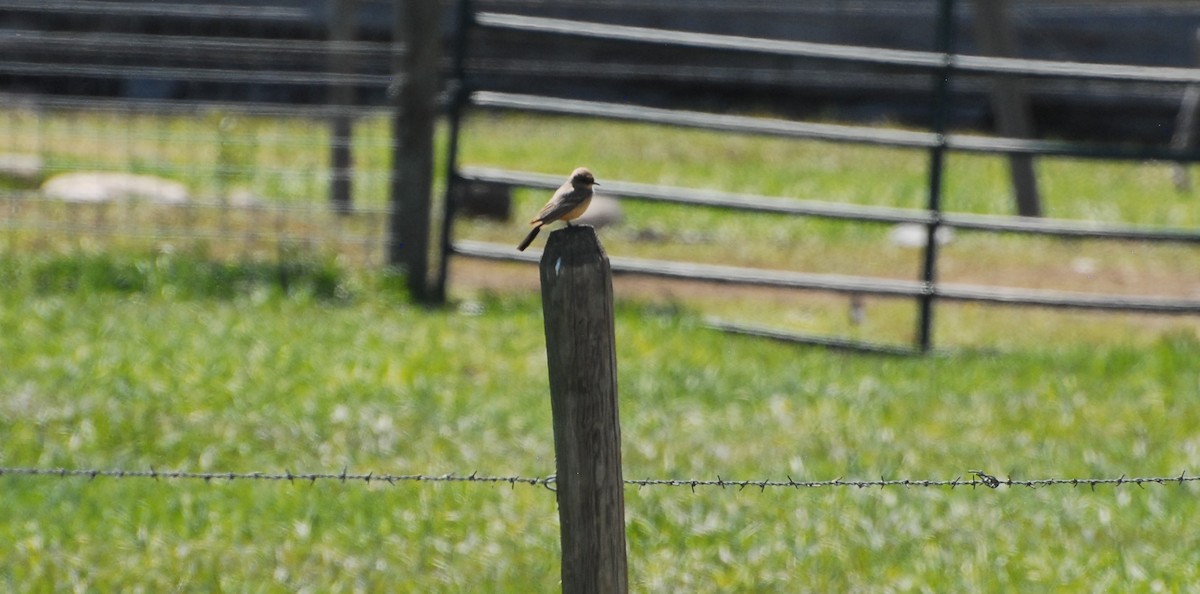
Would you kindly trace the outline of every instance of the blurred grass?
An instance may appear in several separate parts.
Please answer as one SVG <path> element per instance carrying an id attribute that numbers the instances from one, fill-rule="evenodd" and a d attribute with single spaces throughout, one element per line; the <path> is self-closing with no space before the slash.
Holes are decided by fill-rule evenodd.
<path id="1" fill-rule="evenodd" d="M 340 284 L 341 273 L 332 262 L 317 262 L 299 255 L 282 258 L 279 263 L 261 263 L 247 262 L 223 263 L 195 254 L 180 255 L 169 252 L 139 257 L 82 254 L 68 257 L 42 258 L 21 262 L 11 257 L 0 260 L 0 272 L 13 283 L 19 283 L 19 290 L 35 295 L 66 293 L 78 291 L 89 292 L 148 294 L 164 294 L 169 297 L 190 298 L 230 298 L 243 293 L 256 290 L 279 291 L 286 295 L 301 293 L 320 299 L 335 299 L 345 290 Z"/>

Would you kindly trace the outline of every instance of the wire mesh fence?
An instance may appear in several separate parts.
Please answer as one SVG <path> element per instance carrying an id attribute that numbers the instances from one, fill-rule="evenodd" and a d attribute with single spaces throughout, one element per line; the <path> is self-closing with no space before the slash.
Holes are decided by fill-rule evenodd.
<path id="1" fill-rule="evenodd" d="M 391 38 L 392 2 L 279 2 L 264 6 L 135 3 L 16 3 L 2 18 L 14 34 L 6 37 L 0 69 L 0 190 L 9 249 L 72 250 L 103 245 L 138 249 L 195 248 L 219 258 L 277 259 L 284 253 L 340 257 L 351 263 L 380 264 L 384 259 L 392 146 L 388 92 L 398 81 L 392 66 L 402 47 Z"/>

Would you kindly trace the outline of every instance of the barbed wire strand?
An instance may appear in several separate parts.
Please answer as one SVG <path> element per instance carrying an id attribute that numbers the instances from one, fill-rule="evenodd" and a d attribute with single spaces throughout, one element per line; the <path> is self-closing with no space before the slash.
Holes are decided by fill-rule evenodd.
<path id="1" fill-rule="evenodd" d="M 1200 476 L 1188 476 L 1185 470 L 1177 476 L 1154 476 L 1130 477 L 1125 474 L 1115 478 L 1048 478 L 1030 479 L 1000 478 L 980 470 L 969 470 L 967 475 L 975 478 L 965 478 L 961 475 L 951 480 L 923 479 L 889 479 L 867 480 L 838 478 L 831 480 L 796 480 L 789 476 L 785 479 L 739 480 L 724 479 L 719 475 L 714 479 L 624 479 L 624 485 L 636 487 L 685 487 L 694 492 L 700 487 L 743 490 L 752 487 L 764 491 L 768 488 L 806 489 L 840 487 L 867 488 L 908 487 L 933 487 L 954 489 L 958 487 L 985 487 L 996 489 L 1002 486 L 1036 488 L 1055 486 L 1087 487 L 1136 485 L 1143 488 L 1148 484 L 1164 485 L 1173 484 L 1182 485 L 1200 481 Z M 316 472 L 294 473 L 288 470 L 281 472 L 206 472 L 143 470 L 112 469 L 108 470 L 90 469 L 0 467 L 0 477 L 106 478 L 127 479 L 133 478 L 202 480 L 206 482 L 245 480 L 303 482 L 314 484 L 319 481 L 399 484 L 403 482 L 460 483 L 479 483 L 540 486 L 553 490 L 556 483 L 555 475 L 536 477 L 515 475 L 507 476 L 450 473 L 442 474 L 401 474 L 351 473 L 345 468 L 340 473 Z"/>

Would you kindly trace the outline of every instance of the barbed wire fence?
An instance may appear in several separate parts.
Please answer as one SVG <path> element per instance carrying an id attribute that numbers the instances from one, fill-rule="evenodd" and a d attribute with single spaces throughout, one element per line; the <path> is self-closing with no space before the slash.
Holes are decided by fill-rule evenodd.
<path id="1" fill-rule="evenodd" d="M 712 479 L 688 478 L 644 479 L 623 479 L 626 487 L 684 487 L 695 492 L 697 488 L 712 488 L 744 490 L 748 488 L 766 489 L 875 488 L 902 487 L 948 488 L 952 490 L 961 487 L 997 489 L 1001 487 L 1022 487 L 1033 489 L 1048 487 L 1089 487 L 1093 490 L 1101 486 L 1183 486 L 1200 481 L 1200 475 L 1190 477 L 1185 470 L 1176 476 L 1132 476 L 1079 478 L 1065 477 L 1050 477 L 1027 479 L 1009 477 L 1001 478 L 982 470 L 969 470 L 953 479 L 919 479 L 903 478 L 808 480 L 797 480 L 787 475 L 786 480 L 770 479 L 726 479 L 718 475 Z M 402 483 L 460 483 L 539 486 L 554 490 L 556 476 L 486 475 L 477 473 L 443 473 L 398 474 L 367 472 L 350 472 L 345 468 L 340 472 L 207 472 L 149 469 L 145 470 L 17 467 L 0 467 L 0 478 L 121 479 L 183 480 L 204 482 L 265 481 L 307 482 L 312 485 L 318 482 L 376 484 L 385 483 L 393 486 Z"/>

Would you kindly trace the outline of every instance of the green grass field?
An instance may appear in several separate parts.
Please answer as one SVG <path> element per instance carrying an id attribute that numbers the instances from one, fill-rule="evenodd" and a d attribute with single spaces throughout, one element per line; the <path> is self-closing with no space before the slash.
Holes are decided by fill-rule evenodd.
<path id="1" fill-rule="evenodd" d="M 234 271 L 186 261 L 159 261 L 140 277 L 136 263 L 92 261 L 132 280 L 115 287 L 98 274 L 64 288 L 62 266 L 7 261 L 2 303 L 0 464 L 12 466 L 283 472 L 319 471 L 546 475 L 554 471 L 539 305 L 531 296 L 493 297 L 468 310 L 427 310 L 408 305 L 386 277 L 339 277 L 332 292 L 328 270 L 300 268 L 285 292 L 270 272 Z M 618 307 L 617 336 L 626 478 L 955 478 L 974 468 L 1014 478 L 1174 475 L 1200 465 L 1200 414 L 1192 403 L 1200 383 L 1200 343 L 1192 333 L 1169 334 L 1145 346 L 1085 344 L 987 354 L 967 351 L 925 359 L 856 356 L 725 336 L 703 328 L 695 315 L 627 302 Z M 6 503 L 0 510 L 4 590 L 373 591 L 554 591 L 557 578 L 556 514 L 552 492 L 533 486 L 310 484 L 0 477 Z M 1187 519 L 1197 512 L 1197 485 L 1087 488 L 734 490 L 651 487 L 626 490 L 631 580 L 638 591 L 955 590 L 1181 590 L 1200 579 L 1200 544 Z M 207 286 L 232 276 L 244 279 L 235 295 Z"/>
<path id="2" fill-rule="evenodd" d="M 214 256 L 213 250 L 88 243 L 9 231 L 0 257 L 0 466 L 251 472 L 353 472 L 546 476 L 555 470 L 540 308 L 530 269 L 455 261 L 454 304 L 443 309 L 409 305 L 398 277 L 299 249 L 277 263 Z M 912 333 L 911 304 L 872 301 L 866 328 L 847 329 L 844 302 L 818 295 L 651 286 L 620 279 L 617 330 L 625 477 L 725 479 L 953 479 L 975 469 L 1012 478 L 1158 476 L 1200 473 L 1200 345 L 1196 320 L 962 306 L 939 308 L 937 357 L 899 358 L 854 355 L 724 335 L 704 327 L 709 314 L 806 329 L 905 339 Z M 0 591 L 524 592 L 558 591 L 558 525 L 553 492 L 528 485 L 215 481 L 0 476 Z M 1200 509 L 1200 484 L 1117 487 L 818 489 L 627 488 L 626 495 L 631 590 L 648 592 L 943 591 L 1187 591 L 1200 581 L 1200 540 L 1189 521 Z M 488 115 L 471 121 L 466 162 L 553 173 L 587 162 L 603 177 L 909 206 L 920 205 L 923 162 L 918 153 L 738 139 L 630 125 Z M 913 278 L 916 254 L 885 248 L 884 229 L 629 204 L 627 225 L 601 233 L 610 253 Z M 1196 290 L 1200 258 L 1194 249 L 1039 240 L 964 234 L 947 248 L 946 275 L 957 280 L 1184 295 Z M 1054 216 L 1196 226 L 1200 221 L 1195 195 L 1174 195 L 1164 166 L 1052 161 L 1045 163 L 1047 207 Z M 971 212 L 1005 212 L 1002 160 L 954 157 L 947 201 Z M 459 236 L 516 243 L 520 224 L 465 222 Z M 545 193 L 518 192 L 516 209 L 536 209 Z M 533 148 L 549 137 L 572 139 L 553 155 Z M 1070 263 L 1091 257 L 1101 273 L 1077 276 Z M 281 185 L 279 201 L 304 201 Z M 51 161 L 78 148 L 46 149 Z M 641 241 L 645 228 L 665 239 Z"/>

